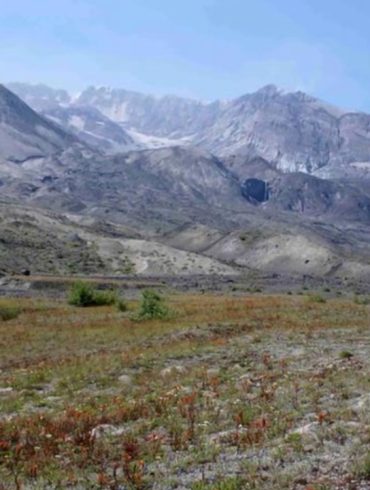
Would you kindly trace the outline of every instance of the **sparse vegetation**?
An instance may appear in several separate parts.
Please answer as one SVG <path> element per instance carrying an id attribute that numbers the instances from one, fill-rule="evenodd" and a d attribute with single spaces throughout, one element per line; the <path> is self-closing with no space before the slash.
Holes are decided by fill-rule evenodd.
<path id="1" fill-rule="evenodd" d="M 356 471 L 358 475 L 366 480 L 370 480 L 370 451 L 359 463 L 357 466 Z"/>
<path id="2" fill-rule="evenodd" d="M 365 296 L 354 295 L 354 300 L 355 304 L 360 305 L 369 305 L 370 303 L 370 298 Z"/>
<path id="3" fill-rule="evenodd" d="M 231 478 L 223 479 L 217 482 L 209 484 L 201 481 L 194 484 L 191 488 L 193 490 L 240 490 L 243 488 L 248 488 L 246 480 L 236 477 L 238 478 Z"/>
<path id="4" fill-rule="evenodd" d="M 307 301 L 311 303 L 319 303 L 323 304 L 327 302 L 326 298 L 319 294 L 311 294 L 307 296 Z"/>
<path id="5" fill-rule="evenodd" d="M 130 316 L 121 314 L 116 305 L 76 309 L 58 301 L 21 299 L 6 301 L 10 305 L 17 305 L 23 312 L 12 328 L 0 321 L 0 482 L 6 490 L 21 488 L 34 489 L 86 488 L 107 490 L 155 488 L 161 490 L 179 487 L 198 490 L 271 489 L 324 490 L 366 488 L 370 472 L 368 462 L 370 417 L 367 409 L 369 401 L 370 338 L 367 308 L 360 308 L 350 299 L 331 299 L 325 307 L 297 295 L 251 295 L 229 296 L 205 294 L 170 294 L 158 303 L 177 314 L 167 321 L 149 316 L 134 324 Z M 141 311 L 143 302 L 131 300 L 126 303 L 130 311 Z"/>

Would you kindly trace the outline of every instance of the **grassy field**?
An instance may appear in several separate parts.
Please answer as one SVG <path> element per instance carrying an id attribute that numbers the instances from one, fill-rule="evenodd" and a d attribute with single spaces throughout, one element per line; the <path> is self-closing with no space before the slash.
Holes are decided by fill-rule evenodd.
<path id="1" fill-rule="evenodd" d="M 5 305 L 21 311 L 18 317 L 0 322 L 0 489 L 191 489 L 195 490 L 278 489 L 324 490 L 333 489 L 370 489 L 370 307 L 350 299 L 329 299 L 325 302 L 318 296 L 243 296 L 174 294 L 165 299 L 173 314 L 166 320 L 133 321 L 132 317 L 138 302 L 129 302 L 129 311 L 122 313 L 114 307 L 77 308 L 60 301 L 17 299 L 0 300 L 0 308 Z"/>

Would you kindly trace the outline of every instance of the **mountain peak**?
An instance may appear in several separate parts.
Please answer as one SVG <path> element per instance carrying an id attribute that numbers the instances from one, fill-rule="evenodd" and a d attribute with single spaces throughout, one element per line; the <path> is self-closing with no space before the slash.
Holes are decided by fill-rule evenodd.
<path id="1" fill-rule="evenodd" d="M 21 104 L 24 104 L 19 97 L 12 92 L 4 85 L 0 83 L 0 98 L 3 103 L 5 102 L 8 103 L 11 101 L 17 101 Z"/>
<path id="2" fill-rule="evenodd" d="M 68 147 L 76 141 L 74 137 L 52 122 L 46 119 L 36 112 L 5 86 L 0 83 L 0 139 L 1 143 L 0 148 L 0 162 L 5 161 L 22 162 L 31 158 L 40 157 L 51 154 Z"/>
<path id="3" fill-rule="evenodd" d="M 41 117 L 32 110 L 32 109 L 15 94 L 2 84 L 0 84 L 0 120 L 7 123 L 12 122 L 12 123 L 17 119 L 20 125 L 24 126 L 26 122 L 29 123 L 35 119 Z"/>
<path id="4" fill-rule="evenodd" d="M 262 94 L 268 96 L 273 96 L 278 94 L 282 92 L 276 85 L 272 84 L 269 84 L 264 86 L 257 91 L 258 94 Z"/>

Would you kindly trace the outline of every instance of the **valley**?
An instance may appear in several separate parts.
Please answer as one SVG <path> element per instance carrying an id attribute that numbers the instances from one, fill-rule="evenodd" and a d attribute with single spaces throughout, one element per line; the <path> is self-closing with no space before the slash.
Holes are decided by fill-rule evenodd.
<path id="1" fill-rule="evenodd" d="M 0 490 L 370 490 L 370 64 L 370 3 L 362 1 L 277 0 L 189 0 L 185 2 L 137 0 L 66 0 L 62 2 L 17 0 L 2 2 L 0 10 L 0 380 Z"/>
<path id="2" fill-rule="evenodd" d="M 346 114 L 302 93 L 284 93 L 270 86 L 232 101 L 205 103 L 174 97 L 156 98 L 126 91 L 90 88 L 77 97 L 44 86 L 10 85 L 25 101 L 1 85 L 0 94 L 0 490 L 171 489 L 211 490 L 369 490 L 369 347 L 368 318 L 370 279 L 369 117 L 364 114 Z"/>

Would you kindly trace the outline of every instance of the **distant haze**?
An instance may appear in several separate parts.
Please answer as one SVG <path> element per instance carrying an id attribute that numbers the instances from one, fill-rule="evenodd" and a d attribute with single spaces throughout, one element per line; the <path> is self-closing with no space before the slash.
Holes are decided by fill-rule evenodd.
<path id="1" fill-rule="evenodd" d="M 363 0 L 342 1 L 332 0 L 228 0 L 189 0 L 183 3 L 170 0 L 67 0 L 60 2 L 19 0 L 15 2 L 2 2 L 0 16 L 0 65 L 2 82 L 18 80 L 29 82 L 43 82 L 55 87 L 62 87 L 74 92 L 90 85 L 105 85 L 161 95 L 169 93 L 204 100 L 232 98 L 271 83 L 289 90 L 302 90 L 344 108 L 370 111 L 370 67 L 368 60 L 370 37 L 368 22 L 370 15 L 370 4 Z"/>

